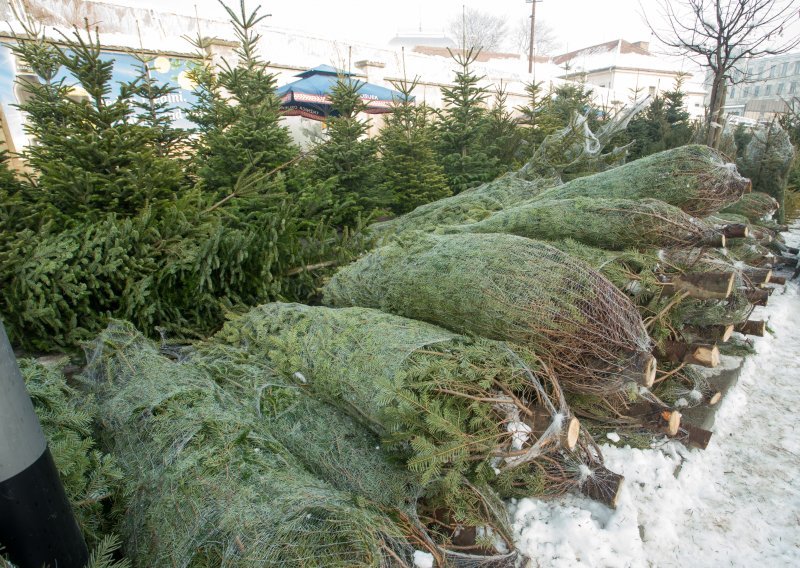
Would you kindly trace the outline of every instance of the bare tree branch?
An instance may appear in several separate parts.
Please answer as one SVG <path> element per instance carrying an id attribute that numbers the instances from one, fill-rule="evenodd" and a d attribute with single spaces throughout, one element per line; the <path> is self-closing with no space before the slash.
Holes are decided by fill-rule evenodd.
<path id="1" fill-rule="evenodd" d="M 656 28 L 640 1 L 640 8 L 651 31 L 660 42 L 706 67 L 711 71 L 712 77 L 709 111 L 706 117 L 706 143 L 714 148 L 718 145 L 721 132 L 720 125 L 727 87 L 751 79 L 746 72 L 735 72 L 739 62 L 764 56 L 785 53 L 800 45 L 800 35 L 785 34 L 784 30 L 791 24 L 800 20 L 800 13 L 792 0 L 658 0 L 658 7 L 661 17 L 666 24 L 665 28 Z"/>

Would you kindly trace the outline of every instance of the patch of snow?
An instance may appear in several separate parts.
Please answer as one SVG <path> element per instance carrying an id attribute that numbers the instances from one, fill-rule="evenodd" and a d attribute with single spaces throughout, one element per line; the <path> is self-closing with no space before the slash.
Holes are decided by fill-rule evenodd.
<path id="1" fill-rule="evenodd" d="M 507 431 L 512 434 L 512 450 L 521 450 L 525 442 L 529 440 L 532 428 L 523 422 L 511 422 L 507 424 Z"/>
<path id="2" fill-rule="evenodd" d="M 796 282 L 789 282 L 782 293 L 778 288 L 759 317 L 767 316 L 774 335 L 755 339 L 757 354 L 746 359 L 738 382 L 725 396 L 716 415 L 714 435 L 706 451 L 690 449 L 670 440 L 656 449 L 621 448 L 603 445 L 606 467 L 625 476 L 616 511 L 582 496 L 572 495 L 549 501 L 522 499 L 508 503 L 518 548 L 536 564 L 556 568 L 588 567 L 690 566 L 697 567 L 736 566 L 800 566 L 800 478 L 794 474 L 800 469 L 800 438 L 796 433 L 796 410 L 800 404 L 800 290 Z M 795 225 L 787 240 L 791 246 L 800 240 L 800 226 Z M 723 357 L 723 368 L 735 367 L 741 359 Z"/>
<path id="3" fill-rule="evenodd" d="M 423 551 L 415 550 L 413 557 L 414 562 L 414 566 L 418 568 L 433 568 L 434 564 L 434 558 L 432 554 Z"/>
<path id="4" fill-rule="evenodd" d="M 620 440 L 620 436 L 615 432 L 610 432 L 606 434 L 606 437 L 610 440 L 615 443 L 618 443 Z"/>

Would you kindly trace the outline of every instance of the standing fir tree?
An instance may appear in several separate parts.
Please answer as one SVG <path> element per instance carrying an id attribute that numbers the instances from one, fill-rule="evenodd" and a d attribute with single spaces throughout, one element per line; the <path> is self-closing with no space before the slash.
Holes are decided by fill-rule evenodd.
<path id="1" fill-rule="evenodd" d="M 527 103 L 521 106 L 516 109 L 521 115 L 517 123 L 522 127 L 520 133 L 525 154 L 525 158 L 530 158 L 534 148 L 542 142 L 545 136 L 544 132 L 539 122 L 539 114 L 541 113 L 543 101 L 542 88 L 542 82 L 531 81 L 525 84 L 524 89 L 527 96 Z"/>
<path id="2" fill-rule="evenodd" d="M 25 131 L 35 143 L 29 145 L 23 154 L 29 167 L 36 172 L 32 196 L 43 215 L 63 222 L 85 218 L 97 219 L 108 213 L 129 216 L 136 215 L 146 207 L 173 200 L 183 191 L 183 176 L 178 162 L 159 154 L 159 129 L 149 127 L 136 120 L 133 99 L 136 88 L 135 83 L 120 84 L 117 98 L 111 101 L 113 61 L 102 59 L 98 32 L 90 30 L 87 23 L 86 36 L 76 30 L 72 36 L 62 38 L 67 48 L 60 48 L 46 41 L 40 30 L 26 29 L 27 37 L 11 45 L 12 52 L 30 65 L 39 80 L 21 83 L 28 96 L 19 107 L 27 116 Z M 55 79 L 63 65 L 69 78 Z"/>
<path id="3" fill-rule="evenodd" d="M 256 28 L 267 16 L 258 16 L 259 7 L 249 13 L 245 9 L 244 0 L 240 0 L 238 13 L 222 3 L 229 16 L 239 43 L 234 51 L 239 59 L 235 66 L 226 62 L 217 69 L 213 69 L 207 57 L 208 39 L 199 38 L 193 43 L 205 58 L 190 74 L 196 85 L 197 101 L 188 114 L 190 119 L 197 124 L 200 136 L 196 145 L 195 170 L 204 190 L 213 196 L 221 198 L 235 191 L 236 183 L 243 171 L 258 173 L 272 172 L 296 158 L 299 150 L 292 142 L 287 128 L 280 123 L 280 102 L 276 94 L 276 75 L 267 71 L 267 63 L 262 61 L 258 54 L 258 44 L 261 38 Z M 281 180 L 267 180 L 280 186 Z"/>
<path id="4" fill-rule="evenodd" d="M 456 193 L 493 179 L 496 169 L 497 160 L 488 154 L 485 145 L 488 123 L 485 105 L 488 94 L 485 88 L 478 85 L 482 78 L 471 72 L 470 66 L 478 57 L 479 51 L 472 49 L 467 51 L 449 52 L 460 68 L 456 70 L 454 86 L 441 88 L 445 107 L 438 112 L 439 120 L 437 127 L 439 154 L 451 189 Z"/>
<path id="5" fill-rule="evenodd" d="M 495 161 L 496 167 L 492 177 L 496 177 L 505 172 L 518 169 L 525 160 L 520 154 L 523 142 L 522 133 L 507 106 L 507 93 L 502 81 L 495 92 L 492 108 L 487 115 L 487 125 L 485 135 L 485 146 L 490 157 Z"/>
<path id="6" fill-rule="evenodd" d="M 404 80 L 391 83 L 402 95 L 394 102 L 391 114 L 387 117 L 380 134 L 379 145 L 381 156 L 383 180 L 382 187 L 385 194 L 390 196 L 393 211 L 399 215 L 412 210 L 418 206 L 451 195 L 442 166 L 438 163 L 434 145 L 434 135 L 430 119 L 432 110 L 424 104 L 416 105 L 413 100 L 412 92 L 418 84 L 418 77 L 411 82 Z"/>
<path id="7" fill-rule="evenodd" d="M 337 226 L 357 226 L 362 218 L 388 206 L 390 200 L 384 193 L 380 181 L 380 162 L 377 156 L 378 143 L 375 139 L 367 137 L 369 121 L 360 119 L 358 115 L 366 108 L 359 93 L 363 83 L 342 74 L 338 79 L 331 92 L 332 114 L 328 119 L 324 140 L 316 149 L 310 167 L 310 174 L 315 181 L 330 188 L 332 202 L 328 211 L 329 219 Z"/>

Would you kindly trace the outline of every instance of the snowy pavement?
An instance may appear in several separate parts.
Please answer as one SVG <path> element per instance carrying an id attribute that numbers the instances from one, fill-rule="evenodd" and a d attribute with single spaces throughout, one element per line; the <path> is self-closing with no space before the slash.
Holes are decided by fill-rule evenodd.
<path id="1" fill-rule="evenodd" d="M 739 382 L 726 394 L 717 413 L 711 441 L 707 450 L 690 450 L 672 441 L 658 449 L 642 450 L 602 446 L 608 468 L 625 476 L 625 482 L 616 511 L 577 495 L 546 502 L 524 499 L 509 506 L 519 548 L 531 558 L 530 566 L 555 567 L 643 567 L 800 566 L 800 422 L 800 291 L 797 281 L 775 291 L 768 305 L 756 318 L 768 319 L 774 335 L 756 339 L 757 354 L 746 359 Z M 797 247 L 800 242 L 800 224 L 795 224 L 791 234 L 786 235 L 787 244 Z"/>

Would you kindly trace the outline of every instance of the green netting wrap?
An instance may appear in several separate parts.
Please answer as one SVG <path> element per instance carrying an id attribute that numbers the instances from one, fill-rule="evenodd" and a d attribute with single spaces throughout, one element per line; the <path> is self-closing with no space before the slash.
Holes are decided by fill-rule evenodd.
<path id="1" fill-rule="evenodd" d="M 633 106 L 624 108 L 602 124 L 594 134 L 590 129 L 587 116 L 573 113 L 567 126 L 561 130 L 547 136 L 534 152 L 532 158 L 516 173 L 520 178 L 535 179 L 542 177 L 557 177 L 564 180 L 605 170 L 623 163 L 627 155 L 627 149 L 630 144 L 622 147 L 615 147 L 607 152 L 603 152 L 611 143 L 615 135 L 625 130 L 631 119 L 645 107 L 649 99 L 645 98 Z"/>
<path id="2" fill-rule="evenodd" d="M 534 200 L 500 211 L 485 219 L 476 223 L 445 229 L 447 233 L 505 233 L 536 239 L 551 240 L 572 239 L 585 244 L 607 249 L 652 248 L 713 244 L 721 239 L 716 232 L 677 208 L 655 199 L 634 200 L 624 199 L 576 198 L 548 201 Z"/>
<path id="3" fill-rule="evenodd" d="M 375 250 L 357 262 L 339 271 L 324 289 L 324 299 L 329 305 L 371 307 L 440 325 L 455 331 L 528 345 L 555 372 L 565 389 L 599 393 L 616 392 L 631 380 L 641 380 L 651 372 L 650 342 L 638 313 L 632 303 L 606 279 L 583 263 L 544 243 L 511 235 L 489 234 L 438 235 L 409 233 L 395 242 Z"/>
<path id="4" fill-rule="evenodd" d="M 738 200 L 749 188 L 751 182 L 738 174 L 735 165 L 727 162 L 719 152 L 705 146 L 689 145 L 648 156 L 610 170 L 574 180 L 541 193 L 537 198 L 542 200 L 563 199 L 579 197 L 636 199 L 653 198 L 671 204 L 696 217 L 703 217 L 711 214 Z"/>
<path id="5" fill-rule="evenodd" d="M 657 251 L 641 251 L 632 249 L 617 251 L 606 250 L 586 245 L 570 239 L 560 240 L 548 243 L 563 252 L 584 262 L 610 281 L 619 289 L 625 293 L 637 306 L 645 305 L 660 295 L 663 286 L 657 277 L 655 271 L 660 262 Z"/>
<path id="6" fill-rule="evenodd" d="M 511 350 L 500 342 L 456 336 L 431 325 L 369 309 L 354 308 L 330 309 L 288 304 L 272 304 L 257 308 L 228 324 L 214 340 L 239 346 L 252 357 L 274 360 L 279 373 L 317 399 L 323 399 L 357 417 L 381 438 L 380 445 L 411 470 L 421 491 L 415 512 L 449 557 L 460 527 L 494 525 L 494 533 L 510 543 L 510 533 L 494 492 L 503 497 L 556 496 L 570 490 L 581 490 L 600 500 L 614 494 L 608 482 L 617 478 L 603 467 L 602 455 L 586 432 L 578 432 L 576 447 L 570 450 L 569 430 L 578 423 L 571 418 L 557 384 L 534 366 L 536 357 L 526 349 Z M 306 411 L 291 411 L 270 422 L 275 435 L 325 480 L 338 468 L 348 480 L 356 476 L 348 460 L 333 469 L 319 466 L 331 462 L 312 446 L 333 444 L 331 434 L 306 434 L 316 421 L 302 418 Z M 303 402 L 303 408 L 312 413 L 319 403 Z M 378 483 L 367 492 L 356 486 L 359 495 L 381 490 Z M 454 554 L 450 560 L 462 566 L 466 558 Z M 338 429 L 333 423 L 318 428 Z M 372 499 L 384 504 L 385 497 Z M 288 437 L 284 429 L 296 432 Z"/>
<path id="7" fill-rule="evenodd" d="M 771 217 L 779 208 L 779 204 L 777 200 L 768 194 L 761 192 L 753 192 L 744 195 L 736 202 L 724 209 L 721 213 L 739 215 L 745 217 L 752 222 L 758 222 L 763 219 Z"/>
<path id="8" fill-rule="evenodd" d="M 174 362 L 159 354 L 156 348 L 128 324 L 113 324 L 91 345 L 87 374 L 98 395 L 100 419 L 109 448 L 124 473 L 127 510 L 121 526 L 126 555 L 138 566 L 216 567 L 221 566 L 404 566 L 395 560 L 408 552 L 402 532 L 381 510 L 356 502 L 351 494 L 339 490 L 309 474 L 293 456 L 270 435 L 251 408 L 217 386 L 202 370 L 188 363 Z"/>
<path id="9" fill-rule="evenodd" d="M 432 230 L 438 227 L 480 221 L 495 212 L 533 198 L 539 193 L 560 182 L 550 179 L 541 179 L 529 181 L 510 175 L 505 176 L 453 196 L 422 205 L 402 216 L 392 220 L 372 225 L 371 230 L 377 235 L 391 235 L 410 230 Z"/>
<path id="10" fill-rule="evenodd" d="M 499 472 L 518 467 L 557 447 L 569 414 L 558 384 L 537 367 L 538 361 L 532 353 L 522 350 L 525 359 L 502 344 L 480 338 L 470 339 L 453 334 L 435 326 L 370 309 L 358 308 L 335 309 L 294 304 L 266 304 L 229 323 L 214 338 L 264 354 L 281 373 L 312 392 L 314 396 L 339 406 L 368 426 L 402 457 L 410 470 L 418 474 L 424 486 L 439 478 L 446 484 L 465 476 L 476 482 L 491 482 Z M 538 431 L 525 424 L 524 419 L 540 419 L 546 427 Z"/>
<path id="11" fill-rule="evenodd" d="M 774 256 L 770 250 L 753 239 L 749 238 L 747 239 L 738 239 L 728 245 L 727 249 L 729 257 L 734 261 L 740 261 L 746 264 L 754 266 L 759 266 L 769 264 L 774 260 Z"/>
<path id="12" fill-rule="evenodd" d="M 776 199 L 780 207 L 778 211 L 778 221 L 784 223 L 785 194 L 789 176 L 795 155 L 795 151 L 788 132 L 775 122 L 766 127 L 753 129 L 753 134 L 746 146 L 738 151 L 737 165 L 742 173 L 752 179 L 754 191 L 763 192 Z"/>

